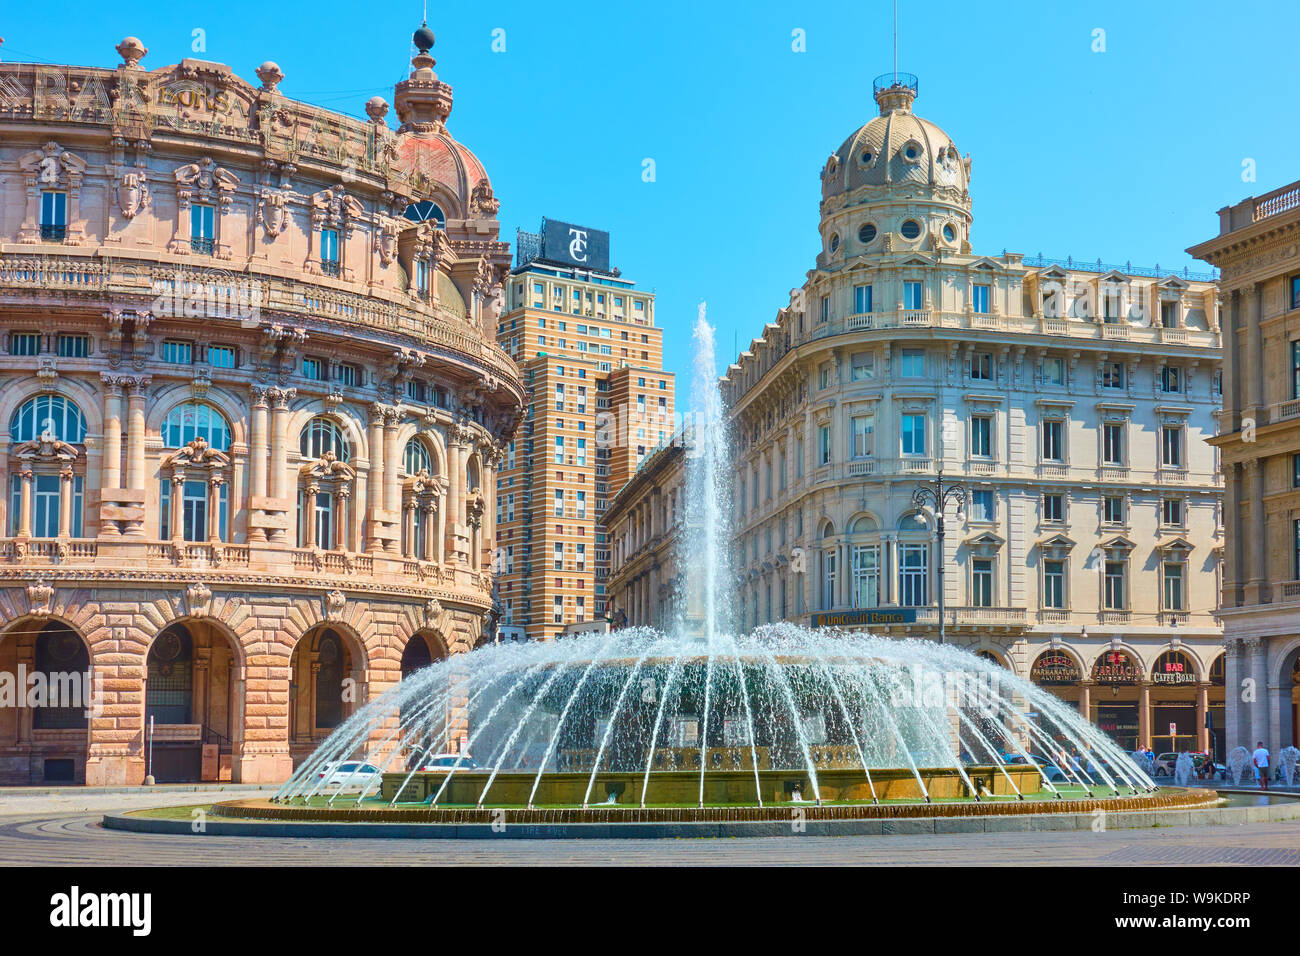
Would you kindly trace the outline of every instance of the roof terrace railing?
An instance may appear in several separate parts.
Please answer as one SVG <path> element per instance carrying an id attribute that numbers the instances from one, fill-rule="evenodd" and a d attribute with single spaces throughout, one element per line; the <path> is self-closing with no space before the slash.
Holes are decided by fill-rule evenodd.
<path id="1" fill-rule="evenodd" d="M 1217 282 L 1220 278 L 1218 270 L 1210 272 L 1195 272 L 1185 267 L 1182 271 L 1161 268 L 1158 263 L 1153 267 L 1135 266 L 1130 262 L 1119 264 L 1103 262 L 1100 258 L 1093 260 L 1075 259 L 1071 256 L 1061 257 L 1044 255 L 1040 252 L 1037 256 L 1027 257 L 1022 260 L 1023 265 L 1030 268 L 1045 268 L 1055 265 L 1069 270 L 1101 273 L 1116 271 L 1130 275 L 1157 278 L 1173 276 L 1191 281 Z"/>

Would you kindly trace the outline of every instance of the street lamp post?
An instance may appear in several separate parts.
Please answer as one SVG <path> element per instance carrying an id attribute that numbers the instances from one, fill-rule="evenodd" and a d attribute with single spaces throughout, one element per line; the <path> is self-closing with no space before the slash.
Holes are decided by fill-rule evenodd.
<path id="1" fill-rule="evenodd" d="M 936 520 L 936 535 L 938 547 L 937 578 L 939 625 L 939 643 L 945 643 L 945 603 L 944 576 L 946 556 L 944 543 L 945 537 L 944 513 L 949 500 L 957 504 L 957 517 L 962 518 L 966 497 L 966 488 L 960 484 L 945 485 L 941 460 L 936 478 L 933 482 L 923 484 L 915 490 L 912 499 L 914 505 L 917 509 L 932 510 Z"/>

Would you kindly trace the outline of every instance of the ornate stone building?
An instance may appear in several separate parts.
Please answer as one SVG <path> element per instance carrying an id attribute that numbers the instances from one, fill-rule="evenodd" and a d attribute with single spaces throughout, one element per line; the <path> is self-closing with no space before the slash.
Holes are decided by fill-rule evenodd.
<path id="1" fill-rule="evenodd" d="M 430 660 L 474 646 L 490 609 L 495 474 L 523 406 L 517 369 L 493 339 L 510 252 L 498 237 L 497 202 L 482 163 L 446 131 L 453 91 L 433 71 L 433 32 L 420 28 L 410 77 L 395 87 L 396 129 L 380 96 L 365 103 L 365 122 L 288 99 L 276 64 L 263 63 L 253 86 L 219 63 L 191 59 L 149 71 L 138 39 L 123 40 L 116 69 L 0 63 L 0 421 L 0 678 L 45 688 L 47 697 L 0 694 L 0 782 L 140 783 L 149 750 L 158 780 L 278 781 L 354 708 Z M 66 693 L 88 669 L 93 675 L 90 701 Z"/>
<path id="2" fill-rule="evenodd" d="M 616 626 L 648 626 L 669 630 L 675 627 L 684 583 L 678 559 L 682 530 L 686 515 L 686 451 L 681 441 L 672 441 L 647 456 L 618 494 L 611 500 L 606 516 L 611 552 L 611 572 L 608 591 L 613 620 Z"/>
<path id="3" fill-rule="evenodd" d="M 1253 681 L 1254 693 L 1232 694 L 1227 717 L 1230 741 L 1251 747 L 1260 739 L 1273 749 L 1300 744 L 1300 320 L 1300 181 L 1220 210 L 1220 234 L 1189 249 L 1192 254 L 1221 267 L 1225 317 L 1224 396 L 1217 445 L 1225 478 L 1226 540 L 1221 611 L 1227 655 L 1228 686 L 1244 688 Z"/>
<path id="4" fill-rule="evenodd" d="M 724 376 L 724 395 L 734 419 L 736 566 L 744 624 L 784 619 L 817 624 L 819 614 L 903 607 L 915 610 L 915 623 L 875 628 L 901 636 L 938 636 L 937 567 L 945 567 L 946 637 L 1056 689 L 1128 747 L 1147 742 L 1158 749 L 1207 748 L 1206 713 L 1223 729 L 1221 632 L 1214 615 L 1221 544 L 1221 485 L 1212 438 L 1220 399 L 1220 333 L 1214 278 L 1004 253 L 983 256 L 972 249 L 971 163 L 942 129 L 912 113 L 915 78 L 876 81 L 880 113 L 849 137 L 821 170 L 820 253 L 804 284 Z M 944 553 L 938 553 L 934 514 L 914 507 L 912 494 L 940 472 L 967 490 L 963 514 L 950 507 Z"/>

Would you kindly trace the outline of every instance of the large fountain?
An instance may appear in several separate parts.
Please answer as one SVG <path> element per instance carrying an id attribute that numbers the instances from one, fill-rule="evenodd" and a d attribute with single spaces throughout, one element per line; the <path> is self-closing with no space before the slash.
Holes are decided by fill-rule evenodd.
<path id="1" fill-rule="evenodd" d="M 727 426 L 717 382 L 713 333 L 701 308 L 696 327 L 685 530 L 680 563 L 686 570 L 681 620 L 668 632 L 630 628 L 548 642 L 494 644 L 435 663 L 358 710 L 307 759 L 269 802 L 244 801 L 226 812 L 250 816 L 486 822 L 505 807 L 519 819 L 540 821 L 762 819 L 797 808 L 832 818 L 1092 809 L 1108 803 L 1170 805 L 1145 772 L 1070 705 L 991 662 L 954 646 L 779 624 L 737 633 L 731 599 Z"/>

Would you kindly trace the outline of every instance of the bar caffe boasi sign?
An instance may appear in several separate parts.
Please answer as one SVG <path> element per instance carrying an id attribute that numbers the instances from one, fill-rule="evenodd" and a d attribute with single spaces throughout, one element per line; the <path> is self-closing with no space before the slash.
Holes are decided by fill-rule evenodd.
<path id="1" fill-rule="evenodd" d="M 828 613 L 813 614 L 813 627 L 846 627 L 903 624 L 916 623 L 916 608 L 877 608 Z"/>
<path id="2" fill-rule="evenodd" d="M 1180 654 L 1167 653 L 1157 661 L 1152 673 L 1152 680 L 1154 684 L 1171 685 L 1196 684 L 1196 674 L 1189 661 Z"/>

